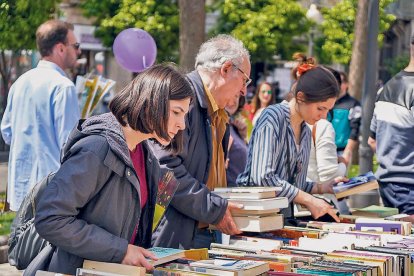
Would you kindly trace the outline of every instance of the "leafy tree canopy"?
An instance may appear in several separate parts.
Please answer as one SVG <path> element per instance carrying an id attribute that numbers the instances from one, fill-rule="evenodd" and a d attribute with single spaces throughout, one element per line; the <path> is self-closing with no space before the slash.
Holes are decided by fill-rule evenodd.
<path id="1" fill-rule="evenodd" d="M 38 26 L 45 21 L 52 18 L 56 12 L 57 4 L 61 1 L 55 0 L 29 1 L 24 0 L 2 0 L 0 3 L 0 50 L 7 50 L 36 49 L 35 38 L 35 32 Z"/>
<path id="2" fill-rule="evenodd" d="M 296 0 L 215 0 L 210 9 L 220 12 L 217 24 L 211 34 L 226 33 L 230 33 L 242 41 L 250 51 L 253 61 L 270 61 L 274 55 L 279 55 L 284 59 L 291 59 L 292 54 L 297 51 L 303 51 L 303 46 L 294 42 L 293 37 L 298 36 L 308 31 L 310 24 L 305 15 L 306 11 Z"/>
<path id="3" fill-rule="evenodd" d="M 357 11 L 358 1 L 356 0 L 345 0 L 341 1 L 331 9 L 322 8 L 322 13 L 324 18 L 324 22 L 320 26 L 323 35 L 319 39 L 317 45 L 320 47 L 317 50 L 321 63 L 330 63 L 334 62 L 344 64 L 346 65 L 350 63 L 352 52 L 352 47 L 354 39 L 354 28 Z M 379 29 L 378 41 L 380 44 L 383 40 L 383 33 L 390 28 L 391 23 L 395 20 L 395 16 L 390 14 L 386 14 L 385 9 L 394 0 L 380 0 Z"/>
<path id="4" fill-rule="evenodd" d="M 179 34 L 179 14 L 178 5 L 176 0 L 142 0 L 138 1 L 134 0 L 85 0 L 82 5 L 85 15 L 95 18 L 97 27 L 96 36 L 100 38 L 106 46 L 111 47 L 117 34 L 125 29 L 134 27 L 142 29 L 148 32 L 155 39 L 157 46 L 157 61 L 172 61 L 177 62 L 178 58 Z"/>

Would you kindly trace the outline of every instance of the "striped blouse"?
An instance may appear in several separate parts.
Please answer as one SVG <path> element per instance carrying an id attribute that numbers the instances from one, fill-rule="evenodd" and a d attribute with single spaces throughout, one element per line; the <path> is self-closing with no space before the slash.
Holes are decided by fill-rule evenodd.
<path id="1" fill-rule="evenodd" d="M 255 125 L 249 145 L 247 163 L 244 172 L 240 174 L 237 180 L 238 185 L 243 186 L 280 186 L 284 189 L 277 195 L 289 198 L 289 203 L 294 199 L 297 194 L 299 189 L 309 193 L 313 188 L 314 182 L 307 182 L 306 178 L 311 146 L 311 131 L 304 121 L 301 126 L 301 130 L 300 145 L 296 145 L 293 131 L 290 120 L 290 109 L 286 102 L 281 104 L 272 105 L 265 109 Z M 296 180 L 294 183 L 288 183 L 290 173 Z M 290 165 L 290 172 L 288 170 L 288 165 Z"/>

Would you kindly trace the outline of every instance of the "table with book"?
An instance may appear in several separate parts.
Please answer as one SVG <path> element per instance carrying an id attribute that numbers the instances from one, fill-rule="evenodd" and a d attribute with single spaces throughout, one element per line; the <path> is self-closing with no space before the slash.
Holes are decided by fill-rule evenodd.
<path id="1" fill-rule="evenodd" d="M 151 248 L 159 260 L 153 263 L 155 270 L 149 273 L 155 275 L 230 275 L 234 276 L 255 275 L 372 275 L 389 276 L 393 275 L 414 276 L 414 238 L 411 234 L 414 215 L 399 214 L 398 209 L 374 205 L 353 210 L 352 215 L 340 215 L 341 223 L 298 219 L 295 226 L 284 225 L 283 215 L 279 213 L 281 209 L 287 208 L 289 204 L 286 198 L 277 196 L 281 189 L 277 187 L 238 187 L 236 188 L 216 188 L 213 192 L 230 201 L 243 204 L 243 208 L 233 212 L 234 220 L 244 234 L 233 236 L 223 235 L 223 243 L 212 243 L 210 249 L 200 249 L 184 250 L 168 248 Z M 115 264 L 85 261 L 83 268 L 79 268 L 77 275 L 81 276 L 147 275 L 144 268 Z M 353 194 L 349 189 L 359 192 L 378 188 L 376 181 L 370 176 L 358 185 L 345 183 L 336 190 L 338 196 Z"/>

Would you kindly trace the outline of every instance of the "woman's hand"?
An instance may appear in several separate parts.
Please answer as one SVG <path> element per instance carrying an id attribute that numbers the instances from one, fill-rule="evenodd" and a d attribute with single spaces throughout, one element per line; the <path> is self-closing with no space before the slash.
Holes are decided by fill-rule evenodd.
<path id="1" fill-rule="evenodd" d="M 294 200 L 294 202 L 305 206 L 311 213 L 312 217 L 316 219 L 326 214 L 329 214 L 336 222 L 340 221 L 338 216 L 336 215 L 337 211 L 334 207 L 323 200 L 313 196 L 310 194 L 303 191 L 299 190 Z"/>
<path id="2" fill-rule="evenodd" d="M 157 260 L 157 259 L 153 253 L 141 247 L 136 246 L 134 245 L 128 244 L 127 252 L 122 261 L 122 264 L 137 266 L 144 267 L 147 271 L 151 271 L 154 267 L 150 264 L 147 258 L 149 258 L 153 260 Z"/>
<path id="3" fill-rule="evenodd" d="M 349 179 L 345 177 L 340 176 L 333 179 L 333 180 L 321 183 L 317 183 L 315 184 L 313 189 L 312 190 L 312 194 L 323 194 L 327 193 L 328 194 L 332 194 L 334 193 L 333 188 L 334 185 L 341 182 L 347 182 Z"/>
<path id="4" fill-rule="evenodd" d="M 315 197 L 311 196 L 312 197 L 309 202 L 308 204 L 305 204 L 306 208 L 311 212 L 312 217 L 316 219 L 326 214 L 329 214 L 336 222 L 340 222 L 339 217 L 336 215 L 337 211 L 332 205 L 328 204 L 325 200 Z"/>

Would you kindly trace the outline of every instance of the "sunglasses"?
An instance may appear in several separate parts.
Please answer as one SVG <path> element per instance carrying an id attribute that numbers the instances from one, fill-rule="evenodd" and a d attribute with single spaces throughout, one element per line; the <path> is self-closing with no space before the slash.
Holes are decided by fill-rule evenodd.
<path id="1" fill-rule="evenodd" d="M 261 90 L 261 93 L 264 94 L 272 95 L 272 91 L 270 90 Z"/>
<path id="2" fill-rule="evenodd" d="M 251 80 L 248 75 L 236 65 L 233 63 L 232 65 L 246 77 L 245 84 L 246 87 L 250 85 L 249 84 L 252 82 L 252 78 Z"/>
<path id="3" fill-rule="evenodd" d="M 75 50 L 79 50 L 80 46 L 80 43 L 76 42 L 77 43 L 69 44 L 69 46 L 72 46 Z"/>

